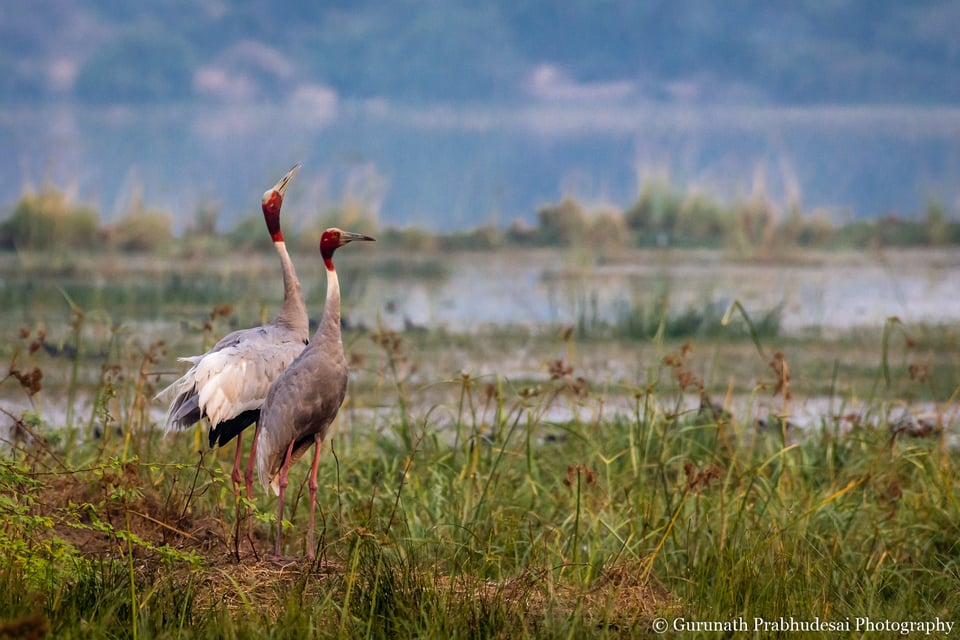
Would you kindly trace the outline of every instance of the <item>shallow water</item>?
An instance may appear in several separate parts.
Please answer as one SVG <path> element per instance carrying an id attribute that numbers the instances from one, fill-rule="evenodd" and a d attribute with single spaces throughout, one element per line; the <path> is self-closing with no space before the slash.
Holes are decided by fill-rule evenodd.
<path id="1" fill-rule="evenodd" d="M 504 255 L 462 254 L 449 263 L 450 277 L 437 282 L 371 280 L 367 282 L 362 300 L 352 300 L 347 313 L 368 321 L 380 318 L 390 329 L 418 326 L 468 332 L 482 326 L 509 324 L 533 327 L 544 324 L 574 324 L 582 314 L 602 320 L 614 320 L 619 304 L 653 305 L 662 291 L 667 291 L 672 311 L 701 310 L 709 301 L 726 307 L 736 299 L 752 314 L 764 314 L 782 304 L 781 330 L 790 334 L 818 328 L 830 332 L 882 326 L 888 317 L 897 316 L 904 322 L 941 324 L 960 321 L 960 253 L 956 249 L 838 254 L 805 254 L 800 261 L 783 263 L 730 261 L 719 251 L 637 251 L 601 264 L 576 259 L 576 253 L 535 251 L 530 253 L 510 252 Z"/>
<path id="2" fill-rule="evenodd" d="M 844 436 L 859 428 L 884 427 L 905 419 L 930 421 L 945 432 L 948 447 L 960 447 L 960 435 L 956 432 L 960 409 L 954 406 L 941 407 L 929 402 L 907 404 L 898 402 L 880 403 L 820 396 L 794 399 L 784 405 L 782 399 L 753 395 L 735 395 L 726 400 L 716 397 L 712 399 L 716 406 L 730 412 L 729 420 L 738 427 L 740 444 L 748 444 L 753 437 L 781 437 L 778 418 L 785 418 L 788 425 L 786 434 L 788 444 L 822 432 Z M 572 423 L 586 425 L 604 420 L 622 419 L 626 424 L 635 420 L 637 408 L 633 399 L 624 396 L 596 394 L 576 400 L 560 395 L 545 408 L 534 404 L 530 407 L 540 428 L 534 435 L 538 444 L 547 445 L 565 439 L 565 426 Z M 457 422 L 463 421 L 462 436 L 467 437 L 475 425 L 481 429 L 480 435 L 490 444 L 497 444 L 492 425 L 496 423 L 496 407 L 482 407 L 459 416 L 455 406 L 411 406 L 415 435 L 432 433 L 452 446 L 457 438 Z M 350 432 L 354 423 L 365 431 L 372 429 L 389 434 L 398 423 L 397 407 L 353 407 L 348 405 L 335 423 L 334 431 Z M 680 415 L 685 421 L 699 414 L 700 398 L 694 395 L 672 396 L 668 394 L 658 398 L 650 409 L 656 414 Z M 66 405 L 57 400 L 43 404 L 42 413 L 46 425 L 61 425 L 66 423 Z M 76 406 L 77 425 L 76 438 L 82 440 L 89 436 L 90 405 L 88 399 L 80 398 Z M 151 428 L 161 428 L 166 409 L 154 402 L 149 409 Z M 12 441 L 11 422 L 0 425 L 0 442 L 8 443 Z M 14 415 L 31 408 L 26 403 L 17 403 L 4 407 Z M 716 419 L 704 413 L 704 429 L 716 429 Z M 191 432 L 166 434 L 171 438 L 194 437 Z"/>

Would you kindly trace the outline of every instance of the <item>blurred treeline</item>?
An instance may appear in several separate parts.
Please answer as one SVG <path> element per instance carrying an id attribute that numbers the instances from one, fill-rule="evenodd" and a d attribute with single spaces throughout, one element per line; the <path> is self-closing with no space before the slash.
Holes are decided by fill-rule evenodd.
<path id="1" fill-rule="evenodd" d="M 483 250 L 512 247 L 559 247 L 580 246 L 607 249 L 645 247 L 723 248 L 758 257 L 772 257 L 792 248 L 851 249 L 886 247 L 922 247 L 960 244 L 960 224 L 939 201 L 931 199 L 924 210 L 902 217 L 891 213 L 876 218 L 839 220 L 835 212 L 803 210 L 799 204 L 779 206 L 762 193 L 725 201 L 703 191 L 680 189 L 662 178 L 644 182 L 635 201 L 623 210 L 612 207 L 590 208 L 571 197 L 538 208 L 534 225 L 517 220 L 505 227 L 491 225 L 440 235 L 420 228 L 386 228 L 356 200 L 318 213 L 307 227 L 284 229 L 287 243 L 299 248 L 314 248 L 324 227 L 337 226 L 359 232 L 372 233 L 396 246 L 420 250 Z M 224 253 L 237 250 L 270 250 L 261 214 L 249 214 L 228 230 L 218 229 L 218 206 L 214 203 L 199 203 L 188 227 L 175 234 L 172 214 L 147 208 L 135 197 L 127 212 L 114 222 L 104 223 L 95 207 L 76 203 L 66 192 L 48 183 L 36 191 L 25 192 L 0 223 L 0 250 L 105 250 L 174 254 L 190 252 Z"/>

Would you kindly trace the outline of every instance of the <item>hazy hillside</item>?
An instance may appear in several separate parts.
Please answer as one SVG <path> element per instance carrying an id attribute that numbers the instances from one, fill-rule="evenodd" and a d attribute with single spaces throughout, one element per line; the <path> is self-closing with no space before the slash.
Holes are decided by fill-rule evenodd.
<path id="1" fill-rule="evenodd" d="M 284 3 L 178 0 L 164 3 L 40 0 L 0 8 L 0 144 L 10 151 L 0 161 L 0 202 L 10 204 L 26 185 L 49 177 L 114 215 L 141 192 L 148 205 L 172 210 L 185 223 L 200 198 L 219 202 L 226 220 L 254 210 L 260 191 L 296 160 L 305 163 L 300 194 L 315 211 L 352 196 L 390 222 L 456 227 L 533 215 L 535 206 L 571 193 L 587 201 L 626 206 L 649 171 L 668 171 L 674 180 L 727 193 L 745 193 L 761 185 L 775 196 L 854 215 L 917 211 L 931 195 L 956 208 L 960 125 L 959 4 L 937 2 L 796 2 L 779 9 L 767 2 L 524 0 L 484 3 L 441 1 Z"/>

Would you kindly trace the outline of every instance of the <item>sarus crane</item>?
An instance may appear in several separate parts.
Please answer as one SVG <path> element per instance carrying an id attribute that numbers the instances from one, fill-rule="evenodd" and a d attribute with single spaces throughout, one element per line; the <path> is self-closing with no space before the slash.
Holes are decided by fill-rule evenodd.
<path id="1" fill-rule="evenodd" d="M 308 482 L 309 496 L 309 525 L 307 543 L 307 558 L 314 560 L 315 518 L 318 462 L 322 443 L 343 402 L 347 390 L 348 372 L 341 338 L 341 296 L 339 280 L 333 261 L 334 250 L 354 241 L 374 241 L 372 237 L 331 228 L 323 232 L 320 243 L 320 252 L 326 268 L 327 280 L 326 298 L 322 317 L 311 342 L 271 385 L 263 404 L 257 436 L 257 464 L 260 481 L 265 488 L 269 485 L 279 497 L 278 529 L 275 544 L 275 556 L 281 556 L 282 544 L 284 495 L 288 482 L 289 467 L 313 445 L 314 451 Z"/>
<path id="2" fill-rule="evenodd" d="M 165 423 L 167 431 L 187 429 L 206 416 L 209 422 L 209 445 L 222 447 L 235 437 L 237 442 L 232 475 L 235 491 L 239 497 L 242 432 L 250 425 L 259 422 L 261 407 L 271 384 L 304 349 L 309 340 L 309 321 L 300 283 L 287 250 L 280 225 L 280 214 L 285 192 L 291 180 L 300 168 L 297 164 L 273 187 L 265 192 L 262 198 L 262 209 L 266 225 L 280 258 L 283 283 L 283 300 L 281 310 L 271 324 L 230 332 L 205 354 L 178 359 L 193 364 L 185 374 L 156 396 L 159 400 L 171 400 Z M 256 442 L 256 434 L 243 478 L 248 499 L 252 498 L 253 470 Z"/>

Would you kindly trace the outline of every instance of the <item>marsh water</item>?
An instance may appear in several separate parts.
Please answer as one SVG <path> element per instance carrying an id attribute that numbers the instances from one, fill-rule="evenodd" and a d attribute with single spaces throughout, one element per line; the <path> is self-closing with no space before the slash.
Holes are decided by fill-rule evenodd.
<path id="1" fill-rule="evenodd" d="M 726 307 L 736 300 L 752 313 L 763 313 L 780 307 L 781 330 L 790 333 L 819 329 L 830 332 L 879 327 L 893 315 L 908 323 L 942 324 L 960 321 L 960 250 L 940 250 L 834 253 L 806 253 L 788 260 L 738 260 L 721 251 L 664 250 L 631 252 L 599 260 L 569 251 L 512 252 L 508 255 L 462 254 L 448 264 L 448 277 L 427 282 L 371 279 L 351 313 L 369 320 L 378 316 L 396 329 L 418 326 L 468 332 L 480 326 L 510 324 L 532 327 L 575 323 L 583 316 L 612 321 L 625 305 L 646 306 L 666 297 L 671 311 L 700 310 L 708 303 Z"/>

